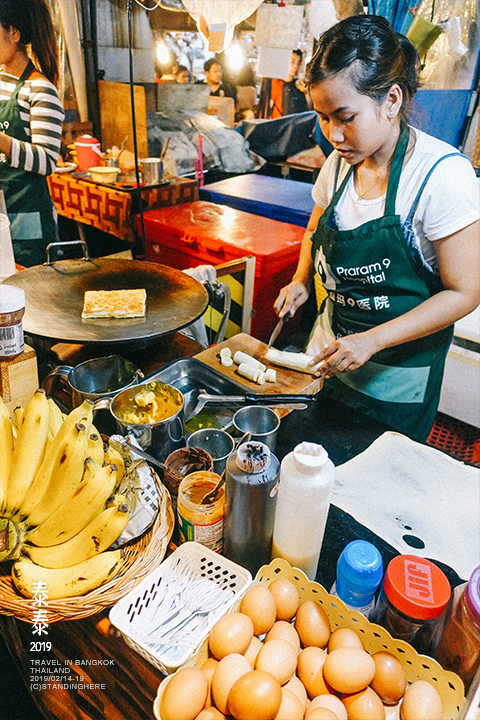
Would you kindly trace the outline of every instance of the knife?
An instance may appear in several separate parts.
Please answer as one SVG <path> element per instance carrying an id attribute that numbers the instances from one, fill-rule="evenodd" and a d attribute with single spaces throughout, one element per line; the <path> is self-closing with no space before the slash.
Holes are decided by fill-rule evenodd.
<path id="1" fill-rule="evenodd" d="M 280 333 L 284 325 L 288 321 L 289 317 L 288 313 L 279 319 L 272 333 L 268 342 L 268 349 L 272 346 L 275 341 Z"/>

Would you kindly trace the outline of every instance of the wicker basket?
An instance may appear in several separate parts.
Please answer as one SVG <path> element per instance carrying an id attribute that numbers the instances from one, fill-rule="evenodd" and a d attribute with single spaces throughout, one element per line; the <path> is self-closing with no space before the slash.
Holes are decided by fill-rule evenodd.
<path id="1" fill-rule="evenodd" d="M 174 517 L 170 495 L 154 471 L 152 470 L 158 493 L 158 512 L 151 527 L 137 539 L 123 546 L 125 562 L 117 576 L 107 583 L 83 595 L 50 601 L 41 609 L 46 611 L 45 622 L 50 623 L 63 620 L 78 620 L 100 612 L 114 604 L 137 585 L 144 577 L 158 566 L 164 558 L 174 527 Z M 0 575 L 0 613 L 11 616 L 29 623 L 33 623 L 34 605 L 16 590 L 11 577 L 11 564 L 5 563 L 4 575 Z"/>
<path id="2" fill-rule="evenodd" d="M 341 600 L 329 594 L 320 584 L 310 581 L 302 571 L 289 565 L 285 560 L 275 559 L 268 565 L 260 568 L 252 584 L 263 584 L 267 586 L 278 577 L 286 578 L 293 582 L 299 593 L 301 600 L 313 600 L 321 604 L 329 618 L 332 631 L 339 627 L 349 627 L 360 635 L 365 648 L 370 653 L 386 650 L 396 656 L 403 665 L 409 683 L 419 679 L 428 681 L 437 689 L 442 700 L 443 716 L 437 720 L 455 720 L 465 703 L 463 682 L 456 674 L 445 670 L 433 659 L 424 655 L 420 655 L 406 642 L 392 638 L 389 632 L 382 627 L 372 623 L 359 613 L 348 609 Z M 162 695 L 170 676 L 160 684 L 154 704 L 154 715 L 157 720 L 162 720 L 159 710 Z M 199 668 L 208 657 L 208 638 L 201 647 L 195 658 L 195 665 Z M 231 612 L 238 610 L 239 602 L 231 607 Z"/>

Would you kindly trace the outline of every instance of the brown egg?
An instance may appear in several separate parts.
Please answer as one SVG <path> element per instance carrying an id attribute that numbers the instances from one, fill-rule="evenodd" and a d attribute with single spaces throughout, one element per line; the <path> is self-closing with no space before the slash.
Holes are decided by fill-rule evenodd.
<path id="1" fill-rule="evenodd" d="M 308 646 L 299 653 L 297 664 L 297 674 L 304 686 L 309 696 L 314 698 L 318 695 L 332 692 L 326 684 L 324 679 L 323 668 L 327 658 L 327 653 L 322 649 L 316 646 Z"/>
<path id="2" fill-rule="evenodd" d="M 338 720 L 348 720 L 347 712 L 345 707 L 341 700 L 337 696 L 328 694 L 322 694 L 312 699 L 307 707 L 305 714 L 305 720 L 310 720 L 310 713 L 317 708 L 326 708 L 334 712 Z"/>
<path id="3" fill-rule="evenodd" d="M 384 704 L 393 705 L 397 703 L 404 695 L 407 683 L 404 669 L 399 659 L 389 652 L 383 651 L 372 654 L 375 665 L 375 676 L 370 684 L 372 688 L 379 696 Z"/>
<path id="4" fill-rule="evenodd" d="M 292 691 L 282 686 L 282 699 L 280 707 L 277 713 L 274 717 L 274 720 L 303 720 L 304 716 L 304 709 L 302 704 L 297 695 Z"/>
<path id="5" fill-rule="evenodd" d="M 239 678 L 232 686 L 228 698 L 228 711 L 237 720 L 271 720 L 279 710 L 282 699 L 282 691 L 280 683 L 271 674 L 261 670 L 252 670 Z"/>
<path id="6" fill-rule="evenodd" d="M 219 662 L 216 658 L 212 657 L 208 657 L 203 663 L 200 667 L 201 670 L 205 670 L 211 668 L 215 669 Z"/>
<path id="7" fill-rule="evenodd" d="M 269 584 L 268 588 L 274 597 L 276 606 L 276 619 L 289 621 L 294 617 L 300 602 L 300 596 L 294 584 L 286 578 L 277 578 Z"/>
<path id="8" fill-rule="evenodd" d="M 263 585 L 260 584 L 249 587 L 241 601 L 240 612 L 245 614 L 252 619 L 254 629 L 254 635 L 262 635 L 270 630 L 276 619 L 276 609 L 275 600 L 269 589 Z"/>
<path id="9" fill-rule="evenodd" d="M 195 719 L 196 720 L 226 720 L 226 716 L 213 706 L 203 709 Z"/>
<path id="10" fill-rule="evenodd" d="M 284 639 L 291 643 L 298 655 L 301 648 L 299 636 L 293 624 L 283 620 L 277 620 L 265 637 L 265 643 L 273 639 Z"/>
<path id="11" fill-rule="evenodd" d="M 238 653 L 243 654 L 249 645 L 254 634 L 253 624 L 250 618 L 246 615 L 242 613 L 230 613 L 220 618 L 210 630 L 209 639 L 209 648 L 213 655 L 219 660 L 231 653 Z"/>
<path id="12" fill-rule="evenodd" d="M 222 713 L 227 714 L 227 699 L 231 688 L 238 678 L 251 671 L 251 667 L 248 661 L 244 656 L 237 653 L 233 653 L 224 657 L 219 663 L 215 671 L 212 681 L 212 698 L 215 705 Z"/>
<path id="13" fill-rule="evenodd" d="M 355 647 L 363 650 L 365 649 L 362 641 L 355 631 L 349 628 L 338 628 L 332 632 L 328 644 L 328 651 L 330 652 L 339 647 Z"/>
<path id="14" fill-rule="evenodd" d="M 295 693 L 301 702 L 304 709 L 308 706 L 308 698 L 306 690 L 303 684 L 295 674 L 283 687 L 282 689 L 288 689 Z"/>
<path id="15" fill-rule="evenodd" d="M 348 720 L 347 713 L 345 706 L 340 699 L 340 698 L 335 695 L 318 695 L 310 701 L 305 712 L 305 720 L 309 720 L 311 712 L 317 708 L 326 708 L 334 712 L 338 720 Z"/>
<path id="16" fill-rule="evenodd" d="M 418 680 L 407 686 L 400 708 L 400 717 L 404 720 L 438 720 L 438 718 L 443 718 L 443 711 L 441 699 L 435 687 L 428 682 L 423 680 Z"/>
<path id="17" fill-rule="evenodd" d="M 315 707 L 309 715 L 309 720 L 338 720 L 338 716 L 334 712 L 328 708 L 322 707 Z"/>
<path id="18" fill-rule="evenodd" d="M 211 706 L 212 704 L 211 688 L 213 676 L 216 668 L 213 664 L 209 664 L 206 668 L 204 663 L 200 669 L 205 675 L 207 679 L 208 683 L 208 688 L 207 697 L 205 702 L 205 706 Z M 215 661 L 217 665 L 219 661 Z"/>
<path id="19" fill-rule="evenodd" d="M 345 647 L 340 647 L 328 654 L 324 666 L 323 670 L 325 681 L 335 690 L 342 693 L 356 693 L 365 688 L 373 679 L 375 672 L 375 664 L 371 656 L 365 651 L 357 648 Z"/>
<path id="20" fill-rule="evenodd" d="M 347 711 L 348 720 L 385 720 L 385 709 L 383 704 L 378 695 L 369 687 L 361 691 L 347 696 L 343 696 L 342 700 Z"/>
<path id="21" fill-rule="evenodd" d="M 257 656 L 263 646 L 262 641 L 258 637 L 254 636 L 253 637 L 248 647 L 244 653 L 243 653 L 251 665 L 252 669 L 254 669 Z"/>
<path id="22" fill-rule="evenodd" d="M 281 639 L 273 639 L 263 645 L 257 657 L 255 665 L 255 669 L 263 670 L 270 673 L 277 678 L 281 685 L 285 684 L 292 677 L 295 672 L 297 664 L 297 654 L 295 650 L 287 640 Z"/>
<path id="23" fill-rule="evenodd" d="M 169 678 L 162 696 L 160 703 L 160 714 L 163 720 L 194 720 L 203 708 L 207 697 L 208 687 L 208 682 L 203 672 L 197 668 L 182 668 Z"/>
<path id="24" fill-rule="evenodd" d="M 327 614 L 320 604 L 311 600 L 306 600 L 301 602 L 296 613 L 295 624 L 295 628 L 299 635 L 301 642 L 304 646 L 317 646 L 323 648 L 327 645 L 331 632 L 329 620 Z"/>

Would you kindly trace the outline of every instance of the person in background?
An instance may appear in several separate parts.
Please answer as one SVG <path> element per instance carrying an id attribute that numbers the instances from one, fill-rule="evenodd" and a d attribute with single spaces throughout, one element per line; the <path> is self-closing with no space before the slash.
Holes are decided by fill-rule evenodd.
<path id="1" fill-rule="evenodd" d="M 326 379 L 322 390 L 347 406 L 383 421 L 389 426 L 419 441 L 426 441 L 436 415 L 446 358 L 455 322 L 475 309 L 480 300 L 480 250 L 478 181 L 470 161 L 455 148 L 408 125 L 409 107 L 419 84 L 419 58 L 414 46 L 381 16 L 357 15 L 345 19 L 322 34 L 306 73 L 314 108 L 319 115 L 322 132 L 335 148 L 322 167 L 312 192 L 316 204 L 303 239 L 298 266 L 291 282 L 281 290 L 274 304 L 278 316 L 292 315 L 307 298 L 314 273 L 318 274 L 326 291 L 307 349 L 313 363 L 323 362 L 315 374 Z"/>
<path id="2" fill-rule="evenodd" d="M 284 80 L 273 78 L 271 82 L 271 89 L 270 102 L 271 106 L 270 117 L 272 119 L 286 115 L 309 111 L 309 104 L 308 91 L 303 82 L 298 79 L 298 75 L 304 54 L 298 49 L 292 52 L 289 70 L 288 79 Z"/>
<path id="3" fill-rule="evenodd" d="M 175 72 L 175 81 L 180 84 L 189 84 L 190 80 L 190 74 L 187 67 L 182 65 L 178 65 Z"/>
<path id="4" fill-rule="evenodd" d="M 46 246 L 57 239 L 56 215 L 45 177 L 54 171 L 59 157 L 64 113 L 56 87 L 58 79 L 58 60 L 56 39 L 49 10 L 44 0 L 0 0 L 0 185 L 4 193 L 16 263 L 26 266 L 44 263 Z M 28 49 L 34 61 L 29 59 Z"/>
<path id="5" fill-rule="evenodd" d="M 214 58 L 210 58 L 205 62 L 204 67 L 206 78 L 205 82 L 210 86 L 210 95 L 224 97 L 232 97 L 236 103 L 236 88 L 228 84 L 222 82 L 222 67 Z"/>

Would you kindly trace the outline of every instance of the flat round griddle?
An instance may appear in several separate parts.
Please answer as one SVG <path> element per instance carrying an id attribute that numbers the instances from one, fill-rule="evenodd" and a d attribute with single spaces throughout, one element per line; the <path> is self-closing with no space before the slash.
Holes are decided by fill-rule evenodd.
<path id="1" fill-rule="evenodd" d="M 68 260 L 28 268 L 4 280 L 3 284 L 14 285 L 24 290 L 26 297 L 26 309 L 23 321 L 24 330 L 26 334 L 73 343 L 125 343 L 152 339 L 185 327 L 200 317 L 208 304 L 208 293 L 201 283 L 177 269 L 154 263 L 136 260 L 106 259 Z M 85 320 L 81 317 L 85 290 L 112 290 L 145 288 L 147 295 L 147 309 L 145 318 L 125 319 L 93 319 Z"/>

